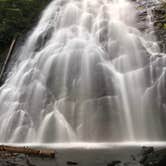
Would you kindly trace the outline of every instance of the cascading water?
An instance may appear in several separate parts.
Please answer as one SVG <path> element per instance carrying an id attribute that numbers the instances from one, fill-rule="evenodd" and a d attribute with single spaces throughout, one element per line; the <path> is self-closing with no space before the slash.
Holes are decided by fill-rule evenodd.
<path id="1" fill-rule="evenodd" d="M 0 90 L 0 142 L 79 142 L 77 141 L 90 142 L 139 141 L 160 141 L 166 138 L 164 130 L 165 123 L 166 99 L 165 89 L 166 73 L 165 67 L 166 63 L 165 56 L 159 53 L 159 48 L 152 34 L 147 31 L 141 32 L 137 27 L 137 15 L 135 2 L 123 0 L 53 0 L 43 13 L 41 19 L 24 45 L 21 49 L 17 60 L 5 83 Z M 151 18 L 149 14 L 146 22 L 151 29 Z"/>

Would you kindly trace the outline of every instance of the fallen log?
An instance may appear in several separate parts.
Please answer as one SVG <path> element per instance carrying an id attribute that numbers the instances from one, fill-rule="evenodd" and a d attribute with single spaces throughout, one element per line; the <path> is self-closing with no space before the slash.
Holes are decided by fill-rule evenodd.
<path id="1" fill-rule="evenodd" d="M 43 149 L 45 150 L 41 149 L 43 150 L 34 149 L 27 147 L 18 147 L 8 146 L 0 145 L 0 152 L 15 153 L 28 155 L 42 157 L 55 158 L 55 151 L 53 150 L 49 150 Z"/>
<path id="2" fill-rule="evenodd" d="M 13 39 L 8 52 L 4 63 L 1 70 L 0 75 L 0 81 L 3 82 L 3 77 L 4 73 L 6 70 L 8 64 L 13 52 L 17 39 L 17 37 L 16 37 Z"/>

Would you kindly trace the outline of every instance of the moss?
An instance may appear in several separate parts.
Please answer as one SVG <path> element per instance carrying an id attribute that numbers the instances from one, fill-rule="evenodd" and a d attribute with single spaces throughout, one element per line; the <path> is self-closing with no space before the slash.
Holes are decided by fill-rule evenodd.
<path id="1" fill-rule="evenodd" d="M 164 22 L 163 27 L 166 31 L 166 23 L 165 24 Z"/>

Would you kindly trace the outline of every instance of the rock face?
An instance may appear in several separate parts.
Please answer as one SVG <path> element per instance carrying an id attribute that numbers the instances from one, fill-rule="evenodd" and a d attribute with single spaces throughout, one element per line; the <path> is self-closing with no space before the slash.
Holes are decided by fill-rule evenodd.
<path id="1" fill-rule="evenodd" d="M 161 5 L 161 6 L 156 7 L 153 12 L 154 14 L 154 20 L 155 22 L 154 21 L 155 30 L 157 37 L 158 41 L 159 39 L 159 44 L 162 52 L 166 52 L 166 2 L 163 2 Z"/>
<path id="2" fill-rule="evenodd" d="M 165 78 L 166 76 L 165 71 L 165 67 L 166 63 L 165 63 L 166 41 L 166 2 L 161 0 L 157 1 L 148 1 L 140 0 L 136 3 L 136 7 L 138 11 L 137 16 L 137 25 L 136 23 L 137 28 L 144 32 L 148 34 L 151 34 L 152 40 L 157 41 L 159 48 L 156 47 L 154 50 L 155 54 L 149 55 L 149 61 L 143 69 L 146 74 L 146 80 L 145 82 L 147 89 L 143 97 L 143 99 L 144 105 L 143 103 L 144 110 L 148 110 L 147 112 L 149 116 L 150 117 L 146 120 L 150 123 L 148 124 L 153 124 L 154 122 L 154 117 L 151 117 L 152 113 L 156 116 L 161 116 L 156 119 L 160 119 L 159 121 L 155 120 L 155 124 L 158 126 L 161 126 L 161 123 L 165 124 L 165 114 L 166 108 L 165 103 L 166 99 L 165 90 Z M 165 136 L 164 131 L 160 131 L 159 133 L 161 134 L 164 139 Z M 150 138 L 155 138 L 155 136 L 151 134 Z M 148 128 L 147 131 L 152 129 L 153 128 Z M 156 130 L 157 130 L 161 127 L 157 127 Z M 160 115 L 158 113 L 159 110 L 160 114 Z M 147 74 L 150 73 L 152 74 Z"/>
<path id="3" fill-rule="evenodd" d="M 138 19 L 139 21 L 138 26 L 139 24 L 139 29 L 143 31 L 148 31 L 148 32 L 153 34 L 156 35 L 159 46 L 160 46 L 161 52 L 166 52 L 166 2 L 161 0 L 159 0 L 157 4 L 156 2 L 158 1 L 149 1 L 140 0 L 139 2 L 138 0 L 138 5 L 139 15 Z M 151 19 L 153 26 L 153 28 L 148 29 L 146 22 L 146 18 L 148 13 L 146 12 L 146 8 L 149 8 L 151 13 L 153 17 Z"/>

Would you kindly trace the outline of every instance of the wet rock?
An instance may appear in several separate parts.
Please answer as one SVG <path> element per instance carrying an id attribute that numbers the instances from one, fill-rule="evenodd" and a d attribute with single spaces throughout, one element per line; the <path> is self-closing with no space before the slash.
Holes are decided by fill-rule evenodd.
<path id="1" fill-rule="evenodd" d="M 112 162 L 106 165 L 109 166 L 117 166 L 122 162 L 120 161 L 114 161 Z"/>
<path id="2" fill-rule="evenodd" d="M 141 161 L 139 162 L 144 166 L 165 166 L 166 164 L 166 149 L 158 150 L 155 151 L 153 148 L 154 147 L 148 148 L 149 147 L 144 147 L 143 150 L 143 157 Z"/>
<path id="3" fill-rule="evenodd" d="M 52 33 L 54 29 L 53 27 L 49 27 L 46 31 L 41 33 L 38 38 L 36 42 L 36 46 L 35 51 L 38 51 L 45 46 L 46 42 L 48 42 L 48 41 L 51 37 Z"/>
<path id="4" fill-rule="evenodd" d="M 77 103 L 75 102 L 76 101 L 69 98 L 64 98 L 57 101 L 57 108 L 63 115 L 69 124 L 75 129 L 76 127 L 76 121 L 78 112 L 77 107 Z"/>
<path id="5" fill-rule="evenodd" d="M 155 7 L 153 11 L 154 19 L 154 23 L 155 21 L 154 25 L 157 38 L 157 40 L 161 41 L 160 42 L 159 45 L 161 49 L 162 52 L 165 52 L 166 50 L 166 31 L 165 27 L 166 21 L 166 2 L 162 2 L 164 3 L 161 3 L 161 5 L 156 7 L 156 9 Z"/>
<path id="6" fill-rule="evenodd" d="M 149 134 L 148 139 L 152 139 L 157 140 L 160 136 L 160 140 L 165 140 L 166 135 L 165 134 L 165 130 L 164 132 L 163 127 L 165 124 L 166 113 L 165 106 L 165 101 L 166 97 L 164 89 L 165 89 L 165 83 L 166 81 L 165 76 L 165 71 L 162 71 L 162 73 L 156 82 L 153 83 L 145 92 L 143 98 L 143 109 L 146 113 L 147 114 L 146 119 L 146 121 L 148 121 L 147 132 L 147 136 L 150 130 L 152 134 L 153 133 L 156 133 L 152 131 L 157 131 L 157 135 L 155 134 L 150 135 Z M 155 120 L 155 124 L 154 122 Z"/>
<path id="7" fill-rule="evenodd" d="M 71 166 L 75 165 L 78 165 L 78 163 L 73 161 L 67 161 L 67 165 L 73 165 Z"/>
<path id="8" fill-rule="evenodd" d="M 80 128 L 78 128 L 78 132 L 82 140 L 87 141 L 85 140 L 92 141 L 108 141 L 110 140 L 115 141 L 113 140 L 118 141 L 118 139 L 122 139 L 121 134 L 121 127 L 119 126 L 120 122 L 120 110 L 118 107 L 118 98 L 116 97 L 107 96 L 99 98 L 88 100 L 84 102 L 83 103 L 80 108 L 80 116 L 78 117 L 82 117 L 79 120 Z"/>

